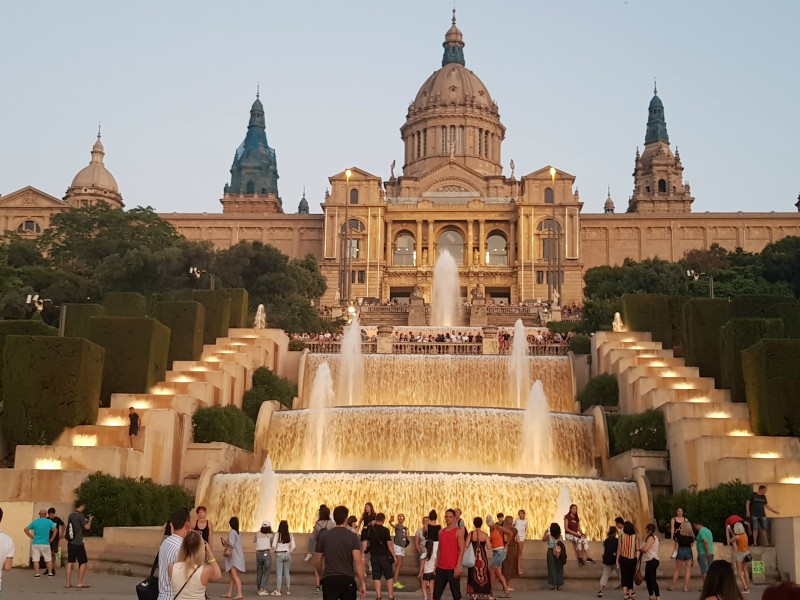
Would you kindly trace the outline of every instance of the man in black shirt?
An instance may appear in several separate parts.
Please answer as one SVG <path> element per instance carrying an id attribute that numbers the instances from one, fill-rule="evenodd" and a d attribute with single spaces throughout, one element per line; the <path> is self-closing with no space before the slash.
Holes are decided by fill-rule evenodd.
<path id="1" fill-rule="evenodd" d="M 393 599 L 393 564 L 395 560 L 394 548 L 391 542 L 391 535 L 389 529 L 384 526 L 385 518 L 385 513 L 378 513 L 374 522 L 368 531 L 368 538 L 373 580 L 376 598 L 381 599 L 381 576 L 387 580 L 387 593 L 389 598 Z"/>
<path id="2" fill-rule="evenodd" d="M 759 532 L 763 533 L 764 546 L 769 546 L 768 531 L 767 532 L 768 525 L 766 509 L 778 515 L 780 513 L 774 509 L 768 504 L 766 495 L 767 485 L 760 485 L 757 492 L 752 492 L 746 502 L 746 516 L 750 519 L 753 533 L 754 545 L 758 545 L 759 539 Z"/>
<path id="3" fill-rule="evenodd" d="M 48 509 L 48 518 L 56 524 L 56 534 L 50 544 L 51 548 L 51 552 L 53 559 L 53 572 L 55 572 L 55 568 L 57 564 L 56 556 L 59 551 L 59 542 L 64 533 L 64 529 L 65 525 L 64 521 L 57 516 L 55 508 L 52 507 Z"/>
<path id="4" fill-rule="evenodd" d="M 355 600 L 357 593 L 355 578 L 357 572 L 360 583 L 359 593 L 363 598 L 366 594 L 366 583 L 360 541 L 358 535 L 349 530 L 345 525 L 350 511 L 345 506 L 337 506 L 333 511 L 333 518 L 336 525 L 333 529 L 321 531 L 317 540 L 313 561 L 316 572 L 320 574 L 323 600 Z"/>

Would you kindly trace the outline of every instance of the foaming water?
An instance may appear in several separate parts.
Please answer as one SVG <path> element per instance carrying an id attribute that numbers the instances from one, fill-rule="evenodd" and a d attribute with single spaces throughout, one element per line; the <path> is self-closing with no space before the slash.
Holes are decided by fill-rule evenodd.
<path id="1" fill-rule="evenodd" d="M 253 523 L 250 530 L 254 531 L 259 528 L 261 522 L 268 520 L 272 523 L 277 523 L 277 482 L 270 458 L 266 458 L 262 469 L 260 481 L 261 486 L 259 502 Z"/>
<path id="2" fill-rule="evenodd" d="M 433 286 L 431 300 L 431 326 L 451 326 L 460 324 L 460 320 L 456 319 L 460 303 L 460 289 L 458 267 L 454 259 L 449 252 L 445 250 L 439 256 L 434 267 L 433 276 Z"/>
<path id="3" fill-rule="evenodd" d="M 420 406 L 335 408 L 326 410 L 323 452 L 319 462 L 324 470 L 380 470 L 449 471 L 545 474 L 583 476 L 592 473 L 594 466 L 594 418 L 561 413 L 549 414 L 538 407 L 537 422 L 544 423 L 544 431 L 534 435 L 553 440 L 552 455 L 547 453 L 548 464 L 536 463 L 529 455 L 532 432 L 526 428 L 527 411 L 510 409 Z M 274 412 L 269 430 L 256 444 L 265 447 L 276 469 L 282 471 L 306 469 L 306 459 L 295 448 L 308 447 L 308 438 L 315 436 L 308 410 Z M 452 434 L 441 436 L 443 428 Z"/>
<path id="4" fill-rule="evenodd" d="M 349 326 L 345 328 L 339 356 L 339 368 L 337 372 L 337 397 L 340 403 L 350 405 L 357 404 L 363 394 L 364 378 L 364 365 L 361 347 L 361 329 L 356 315 Z"/>
<path id="5" fill-rule="evenodd" d="M 400 355 L 364 355 L 364 386 L 361 398 L 354 398 L 354 405 L 393 405 L 474 406 L 481 407 L 518 408 L 516 401 L 510 401 L 507 356 Z M 574 396 L 572 372 L 569 357 L 528 357 L 529 380 L 541 379 L 551 412 L 574 412 Z M 313 381 L 316 371 L 322 362 L 329 362 L 334 382 L 338 377 L 340 357 L 335 354 L 307 354 L 305 361 L 305 381 Z M 296 408 L 309 407 L 310 386 L 304 385 L 300 392 Z M 337 394 L 333 405 L 340 406 L 350 404 Z"/>
<path id="6" fill-rule="evenodd" d="M 311 531 L 321 502 L 334 506 L 362 507 L 367 500 L 373 502 L 377 511 L 394 514 L 402 511 L 413 528 L 431 508 L 460 507 L 467 522 L 471 522 L 472 518 L 502 511 L 507 514 L 515 514 L 521 508 L 525 508 L 532 533 L 535 537 L 554 520 L 560 524 L 563 520 L 562 504 L 564 493 L 568 494 L 567 500 L 578 504 L 584 517 L 581 524 L 590 539 L 602 540 L 607 528 L 619 514 L 638 522 L 642 518 L 636 483 L 561 477 L 530 477 L 486 474 L 341 472 L 289 473 L 278 472 L 275 476 L 277 484 L 277 515 L 288 520 L 290 531 Z M 252 531 L 258 521 L 257 510 L 262 487 L 262 474 L 220 474 L 213 477 L 207 497 L 200 500 L 208 507 L 209 520 L 222 526 L 233 515 L 238 516 L 244 527 Z"/>
<path id="7" fill-rule="evenodd" d="M 527 332 L 522 320 L 518 318 L 514 327 L 510 358 L 508 364 L 508 382 L 509 404 L 518 408 L 522 408 L 528 396 L 530 388 L 530 370 L 528 366 L 528 351 Z"/>
<path id="8" fill-rule="evenodd" d="M 562 440 L 562 433 L 558 432 L 555 437 L 551 435 L 552 430 L 548 402 L 541 381 L 536 380 L 529 393 L 523 419 L 522 434 L 523 443 L 520 464 L 521 472 L 544 474 L 567 474 L 560 465 L 556 465 L 553 456 L 566 445 L 568 450 L 573 450 L 568 440 Z M 584 445 L 593 439 L 593 435 L 581 440 Z"/>
<path id="9" fill-rule="evenodd" d="M 294 447 L 305 447 L 303 469 L 322 469 L 323 445 L 323 438 L 326 422 L 326 413 L 329 407 L 333 405 L 334 394 L 333 383 L 329 366 L 327 362 L 323 362 L 315 373 L 308 410 L 304 411 L 308 430 L 302 445 Z"/>

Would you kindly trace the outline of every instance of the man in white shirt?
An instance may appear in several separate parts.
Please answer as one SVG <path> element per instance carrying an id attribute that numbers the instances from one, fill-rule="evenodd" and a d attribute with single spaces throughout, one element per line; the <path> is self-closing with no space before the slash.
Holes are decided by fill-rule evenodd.
<path id="1" fill-rule="evenodd" d="M 159 569 L 159 589 L 158 600 L 173 600 L 174 593 L 172 589 L 171 580 L 168 569 L 169 565 L 175 563 L 177 559 L 178 552 L 182 544 L 184 537 L 191 528 L 191 522 L 189 516 L 189 512 L 185 509 L 178 509 L 172 515 L 170 519 L 172 530 L 172 535 L 164 539 L 161 544 L 158 555 Z"/>
<path id="2" fill-rule="evenodd" d="M 10 571 L 13 565 L 14 549 L 14 545 L 12 539 L 6 534 L 0 531 L 0 562 L 2 565 L 2 569 L 0 569 L 0 598 L 2 598 L 2 571 Z M 0 508 L 0 522 L 2 522 L 3 514 L 2 508 Z"/>

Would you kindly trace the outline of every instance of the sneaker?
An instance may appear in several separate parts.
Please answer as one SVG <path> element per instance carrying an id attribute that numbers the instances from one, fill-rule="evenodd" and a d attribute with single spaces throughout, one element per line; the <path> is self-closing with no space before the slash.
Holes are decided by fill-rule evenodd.
<path id="1" fill-rule="evenodd" d="M 265 590 L 261 589 L 257 591 L 257 595 L 260 596 L 264 596 L 268 595 L 268 592 Z"/>
<path id="2" fill-rule="evenodd" d="M 400 582 L 396 582 L 394 585 L 394 587 L 401 590 L 405 588 L 405 585 Z"/>
<path id="3" fill-rule="evenodd" d="M 316 586 L 314 590 L 315 595 L 316 594 L 318 594 L 322 591 L 321 590 L 320 586 Z"/>
<path id="4" fill-rule="evenodd" d="M 584 560 L 586 560 L 586 562 L 590 563 L 594 563 L 595 561 L 591 558 L 588 557 Z"/>
<path id="5" fill-rule="evenodd" d="M 34 576 L 36 578 L 40 578 L 41 576 L 41 574 L 39 573 L 35 573 Z"/>
<path id="6" fill-rule="evenodd" d="M 291 594 L 290 590 L 287 590 L 286 593 L 286 595 L 290 595 Z"/>
<path id="7" fill-rule="evenodd" d="M 749 594 L 751 593 L 749 588 L 745 588 L 742 592 L 744 594 Z"/>
<path id="8" fill-rule="evenodd" d="M 55 572 L 49 572 L 51 573 L 47 573 L 48 578 L 49 577 L 53 577 L 55 576 Z"/>
<path id="9" fill-rule="evenodd" d="M 311 560 L 312 558 L 312 553 L 307 553 L 304 559 L 305 562 L 307 562 Z"/>
<path id="10" fill-rule="evenodd" d="M 281 596 L 281 594 L 280 590 L 276 589 L 270 594 L 273 596 Z"/>
<path id="11" fill-rule="evenodd" d="M 584 560 L 579 558 L 578 561 L 578 562 L 580 566 L 584 566 L 585 564 Z"/>
<path id="12" fill-rule="evenodd" d="M 603 593 L 602 591 L 598 591 L 597 596 L 597 598 L 603 598 Z"/>

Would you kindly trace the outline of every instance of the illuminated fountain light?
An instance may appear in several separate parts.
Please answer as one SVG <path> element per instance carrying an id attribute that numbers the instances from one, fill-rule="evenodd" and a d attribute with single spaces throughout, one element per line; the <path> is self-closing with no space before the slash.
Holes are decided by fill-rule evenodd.
<path id="1" fill-rule="evenodd" d="M 706 418 L 715 419 L 723 419 L 731 417 L 730 413 L 723 411 L 714 411 L 705 415 Z"/>
<path id="2" fill-rule="evenodd" d="M 150 390 L 150 393 L 156 395 L 175 395 L 176 391 L 173 389 L 168 387 L 164 387 L 157 385 Z"/>
<path id="3" fill-rule="evenodd" d="M 653 360 L 649 362 L 649 366 L 659 368 L 668 366 L 667 363 L 662 360 Z"/>
<path id="4" fill-rule="evenodd" d="M 780 482 L 782 484 L 800 484 L 800 476 L 789 476 L 781 479 Z"/>
<path id="5" fill-rule="evenodd" d="M 180 375 L 173 380 L 173 381 L 179 383 L 193 383 L 196 381 L 194 378 L 184 375 Z"/>
<path id="6" fill-rule="evenodd" d="M 72 439 L 72 445 L 79 447 L 93 447 L 97 446 L 97 435 L 91 434 L 75 434 Z"/>
<path id="7" fill-rule="evenodd" d="M 696 389 L 694 385 L 690 383 L 686 382 L 678 382 L 678 383 L 671 384 L 672 389 Z"/>
<path id="8" fill-rule="evenodd" d="M 190 371 L 195 372 L 208 372 L 209 368 L 205 366 L 195 366 L 190 369 Z"/>
<path id="9" fill-rule="evenodd" d="M 755 453 L 751 453 L 750 456 L 751 458 L 764 459 L 778 459 L 783 458 L 781 454 L 777 452 L 757 452 Z"/>
<path id="10" fill-rule="evenodd" d="M 753 436 L 755 435 L 751 432 L 746 430 L 732 430 L 727 433 L 728 436 L 737 437 L 748 437 Z"/>
<path id="11" fill-rule="evenodd" d="M 120 426 L 124 426 L 129 424 L 129 422 L 126 418 L 118 416 L 109 416 L 104 418 L 97 424 L 99 425 L 111 427 Z"/>
<path id="12" fill-rule="evenodd" d="M 34 468 L 37 470 L 62 470 L 62 461 L 58 459 L 40 458 L 36 459 Z"/>
<path id="13" fill-rule="evenodd" d="M 702 397 L 693 398 L 687 401 L 690 403 L 711 403 L 711 399 L 705 396 L 700 396 Z"/>

